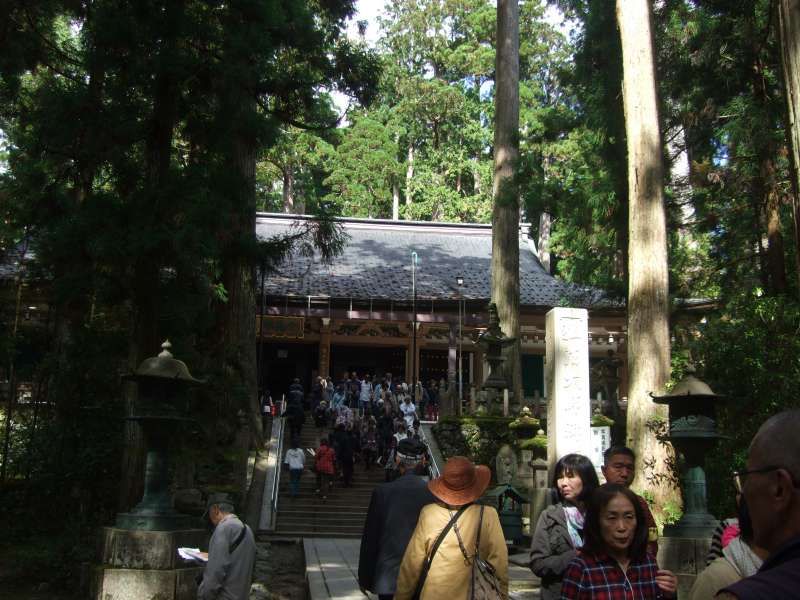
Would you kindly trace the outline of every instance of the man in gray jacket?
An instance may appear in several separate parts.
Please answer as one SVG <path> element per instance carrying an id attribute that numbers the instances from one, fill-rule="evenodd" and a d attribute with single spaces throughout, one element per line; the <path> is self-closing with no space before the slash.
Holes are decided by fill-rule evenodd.
<path id="1" fill-rule="evenodd" d="M 208 559 L 198 591 L 198 600 L 247 600 L 249 596 L 255 559 L 255 542 L 253 532 L 233 512 L 234 508 L 232 502 L 227 494 L 210 494 L 207 504 L 208 518 L 215 527 L 209 545 Z"/>

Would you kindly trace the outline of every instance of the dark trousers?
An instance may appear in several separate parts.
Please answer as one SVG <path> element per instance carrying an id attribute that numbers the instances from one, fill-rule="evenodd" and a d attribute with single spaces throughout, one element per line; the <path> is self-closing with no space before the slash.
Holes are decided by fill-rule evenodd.
<path id="1" fill-rule="evenodd" d="M 394 594 L 379 594 L 378 596 L 379 600 L 393 600 L 394 598 Z"/>
<path id="2" fill-rule="evenodd" d="M 295 497 L 298 493 L 299 483 L 304 469 L 290 469 L 290 493 L 291 497 Z"/>
<path id="3" fill-rule="evenodd" d="M 319 472 L 318 470 L 317 474 L 317 487 L 320 492 L 323 496 L 327 495 L 330 491 L 331 487 L 331 475 L 327 473 Z"/>
<path id="4" fill-rule="evenodd" d="M 352 484 L 353 470 L 354 466 L 352 457 L 341 461 L 341 466 L 344 485 L 349 488 Z"/>

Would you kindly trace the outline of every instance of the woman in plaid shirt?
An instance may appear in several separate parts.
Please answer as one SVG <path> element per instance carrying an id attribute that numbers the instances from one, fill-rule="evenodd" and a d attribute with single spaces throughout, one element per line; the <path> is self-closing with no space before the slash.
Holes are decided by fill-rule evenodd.
<path id="1" fill-rule="evenodd" d="M 641 506 L 632 492 L 621 485 L 607 484 L 596 488 L 589 501 L 584 532 L 584 544 L 578 556 L 570 562 L 564 574 L 561 593 L 562 600 L 650 600 L 676 597 L 677 577 L 670 571 L 658 569 L 655 559 L 647 553 L 648 529 Z"/>

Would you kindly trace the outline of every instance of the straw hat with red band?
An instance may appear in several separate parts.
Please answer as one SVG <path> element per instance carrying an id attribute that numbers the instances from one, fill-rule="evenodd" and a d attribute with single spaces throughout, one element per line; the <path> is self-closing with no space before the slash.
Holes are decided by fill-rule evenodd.
<path id="1" fill-rule="evenodd" d="M 474 465 L 468 458 L 461 456 L 455 456 L 448 460 L 440 477 L 430 481 L 428 487 L 432 494 L 445 503 L 452 506 L 460 506 L 474 501 L 481 497 L 490 482 L 491 472 L 489 468 L 483 465 Z"/>

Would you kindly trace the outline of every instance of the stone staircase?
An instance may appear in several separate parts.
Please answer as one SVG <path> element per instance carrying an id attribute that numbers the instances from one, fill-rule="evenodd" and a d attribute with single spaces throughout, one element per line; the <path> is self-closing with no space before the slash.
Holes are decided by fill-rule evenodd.
<path id="1" fill-rule="evenodd" d="M 283 537 L 357 537 L 361 536 L 372 491 L 374 487 L 384 481 L 384 469 L 376 464 L 366 471 L 362 462 L 355 464 L 352 487 L 346 489 L 341 481 L 334 482 L 333 489 L 324 502 L 316 493 L 316 477 L 313 471 L 313 457 L 306 453 L 306 467 L 300 481 L 298 494 L 294 499 L 289 496 L 289 472 L 284 469 L 281 474 L 277 507 L 276 529 L 273 535 Z M 329 430 L 321 431 L 315 427 L 312 419 L 307 415 L 301 435 L 302 448 L 317 448 L 321 436 L 327 434 Z"/>

